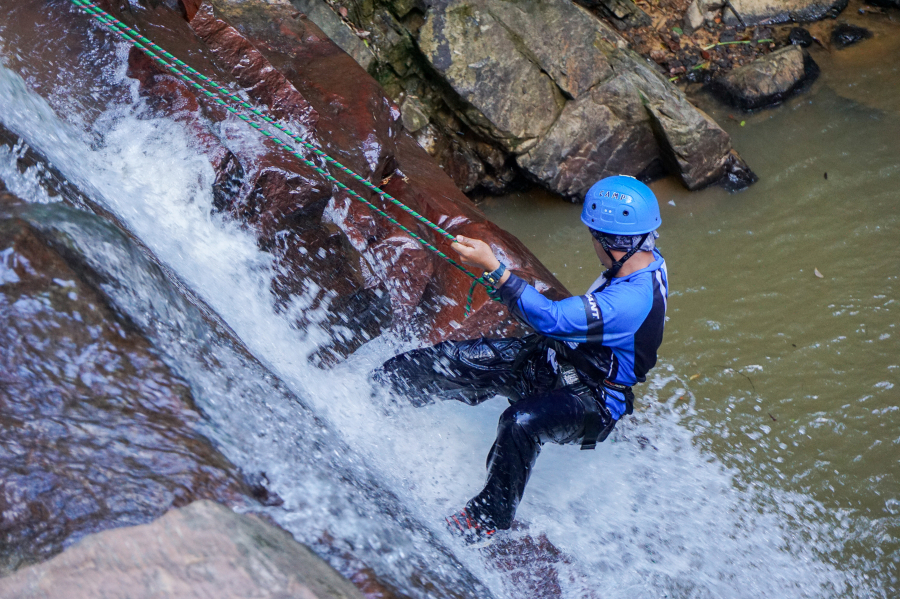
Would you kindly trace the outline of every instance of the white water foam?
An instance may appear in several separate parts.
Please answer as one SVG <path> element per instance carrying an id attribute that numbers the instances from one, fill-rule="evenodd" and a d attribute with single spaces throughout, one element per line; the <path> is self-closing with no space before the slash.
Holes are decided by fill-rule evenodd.
<path id="1" fill-rule="evenodd" d="M 332 371 L 321 371 L 307 364 L 322 331 L 296 331 L 289 316 L 276 313 L 269 289 L 274 266 L 269 255 L 258 250 L 252 234 L 213 214 L 211 188 L 214 175 L 208 162 L 175 122 L 142 117 L 141 101 L 111 110 L 93 132 L 104 140 L 99 148 L 59 119 L 44 100 L 33 95 L 16 75 L 3 68 L 0 72 L 0 119 L 45 155 L 67 178 L 111 212 L 226 323 L 257 358 L 289 385 L 356 452 L 346 458 L 374 475 L 498 597 L 523 597 L 482 553 L 455 546 L 441 526 L 443 515 L 460 507 L 483 483 L 485 458 L 505 402 L 498 398 L 474 408 L 451 402 L 419 409 L 392 406 L 369 388 L 366 372 L 399 349 L 390 339 L 378 339 Z M 852 578 L 816 557 L 816 543 L 827 543 L 828 535 L 818 523 L 801 518 L 812 501 L 772 489 L 740 490 L 735 473 L 698 448 L 684 423 L 690 412 L 690 402 L 681 408 L 656 407 L 627 422 L 595 452 L 579 452 L 576 447 L 547 447 L 537 464 L 519 515 L 533 535 L 544 533 L 571 561 L 558 564 L 564 596 L 641 597 L 823 597 L 849 594 Z M 293 470 L 310 459 L 296 454 L 298 430 L 290 430 L 293 407 L 200 392 L 215 427 L 211 434 L 235 463 L 265 470 L 288 508 L 272 514 L 300 539 L 312 515 L 324 520 L 333 534 L 378 548 L 385 543 L 381 521 L 339 507 L 344 499 L 330 495 L 335 489 L 317 489 Z M 403 556 L 430 552 L 398 530 L 385 568 L 402 571 Z M 658 376 L 644 401 L 675 394 L 678 381 Z M 811 543 L 794 544 L 798 525 Z M 200 384 L 216 374 L 190 378 Z M 798 513 L 799 523 L 790 522 L 790 512 Z M 3 171 L 12 181 L 26 178 Z"/>
<path id="2" fill-rule="evenodd" d="M 0 180 L 5 181 L 9 192 L 21 198 L 28 198 L 30 202 L 43 203 L 50 203 L 55 201 L 42 185 L 39 167 L 30 167 L 21 173 L 16 162 L 23 156 L 26 149 L 25 144 L 20 142 L 13 147 L 0 145 Z"/>

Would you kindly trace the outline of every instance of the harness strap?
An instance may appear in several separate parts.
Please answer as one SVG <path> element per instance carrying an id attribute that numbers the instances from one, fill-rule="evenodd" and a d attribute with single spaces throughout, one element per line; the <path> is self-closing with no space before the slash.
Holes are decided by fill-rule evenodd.
<path id="1" fill-rule="evenodd" d="M 598 401 L 594 393 L 583 383 L 572 365 L 558 360 L 561 383 L 580 399 L 584 407 L 584 430 L 581 445 L 581 450 L 590 450 L 595 449 L 597 443 L 605 439 L 614 426 L 616 421 L 612 418 L 605 406 Z"/>
<path id="2" fill-rule="evenodd" d="M 600 236 L 599 241 L 602 247 L 608 256 L 613 262 L 612 266 L 603 273 L 605 281 L 597 291 L 601 291 L 611 283 L 626 261 L 632 257 L 635 253 L 639 251 L 650 234 L 649 232 L 642 235 L 640 242 L 630 249 L 620 260 L 616 260 L 611 253 L 608 242 L 604 236 Z"/>
<path id="3" fill-rule="evenodd" d="M 601 382 L 603 386 L 609 389 L 624 393 L 632 392 L 632 388 L 629 386 L 611 381 L 609 379 L 605 379 Z"/>

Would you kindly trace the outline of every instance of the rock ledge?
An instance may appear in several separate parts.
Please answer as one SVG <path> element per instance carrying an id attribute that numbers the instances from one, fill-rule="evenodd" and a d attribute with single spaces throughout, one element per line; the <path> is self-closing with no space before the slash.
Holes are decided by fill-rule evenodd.
<path id="1" fill-rule="evenodd" d="M 184 508 L 171 511 L 161 518 L 149 524 L 106 531 L 89 536 L 48 562 L 21 570 L 3 580 L 0 599 L 24 599 L 52 597 L 103 599 L 147 599 L 164 596 L 173 599 L 214 598 L 223 599 L 283 599 L 290 597 L 309 599 L 363 599 L 363 595 L 347 580 L 306 547 L 298 543 L 287 533 L 251 515 L 240 515 L 212 501 L 198 501 Z"/>

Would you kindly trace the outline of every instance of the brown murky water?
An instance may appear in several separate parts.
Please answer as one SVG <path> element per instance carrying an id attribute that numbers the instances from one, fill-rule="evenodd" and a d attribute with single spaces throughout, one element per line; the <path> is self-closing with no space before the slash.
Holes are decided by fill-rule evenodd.
<path id="1" fill-rule="evenodd" d="M 835 528 L 837 543 L 824 552 L 827 560 L 857 569 L 895 589 L 900 548 L 900 269 L 900 25 L 885 20 L 864 22 L 876 32 L 876 38 L 842 51 L 812 50 L 823 74 L 810 91 L 782 106 L 750 115 L 729 111 L 707 99 L 698 101 L 732 134 L 735 146 L 761 177 L 756 186 L 735 195 L 716 188 L 690 194 L 672 179 L 652 184 L 660 200 L 663 219 L 659 244 L 668 261 L 672 291 L 661 361 L 673 365 L 696 408 L 686 424 L 694 431 L 696 441 L 742 472 L 742 484 L 760 483 L 811 496 L 817 513 L 797 514 L 797 521 L 824 522 Z M 583 291 L 600 271 L 586 232 L 578 219 L 580 207 L 536 191 L 485 201 L 482 206 L 494 221 L 518 235 L 573 292 Z"/>

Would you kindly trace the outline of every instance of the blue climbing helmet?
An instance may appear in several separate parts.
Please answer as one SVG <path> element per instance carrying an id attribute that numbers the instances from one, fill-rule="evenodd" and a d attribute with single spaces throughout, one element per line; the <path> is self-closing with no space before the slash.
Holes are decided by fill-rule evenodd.
<path id="1" fill-rule="evenodd" d="M 587 192 L 581 217 L 582 222 L 591 229 L 614 235 L 640 235 L 651 232 L 660 226 L 661 220 L 657 198 L 648 186 L 632 177 L 619 175 L 604 178 L 593 185 Z"/>

